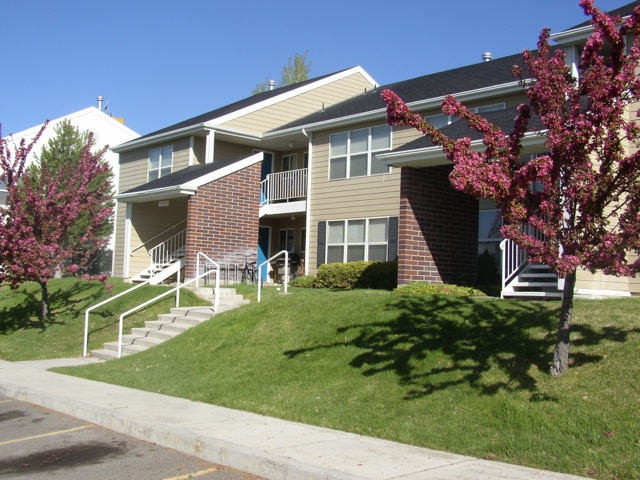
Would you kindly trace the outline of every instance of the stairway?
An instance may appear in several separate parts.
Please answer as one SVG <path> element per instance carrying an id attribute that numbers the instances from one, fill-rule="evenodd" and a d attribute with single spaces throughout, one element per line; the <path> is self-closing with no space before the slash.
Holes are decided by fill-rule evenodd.
<path id="1" fill-rule="evenodd" d="M 171 313 L 158 315 L 158 320 L 145 321 L 145 327 L 133 328 L 130 334 L 122 336 L 122 357 L 140 352 L 169 340 L 197 325 L 212 318 L 215 314 L 212 306 L 200 306 L 198 307 L 180 307 L 171 309 Z M 219 302 L 218 313 L 230 310 L 249 303 L 250 302 L 240 295 L 236 294 L 235 289 L 221 288 Z M 116 359 L 118 354 L 118 341 L 104 343 L 104 349 L 91 350 L 91 356 L 106 360 Z M 195 293 L 203 299 L 213 301 L 213 289 L 208 288 L 195 289 Z"/>
<path id="2" fill-rule="evenodd" d="M 552 272 L 549 266 L 542 264 L 528 264 L 517 276 L 512 282 L 505 286 L 502 292 L 502 298 L 509 298 L 549 299 L 557 299 L 562 298 L 562 292 L 558 287 L 558 278 L 556 274 Z"/>
<path id="3" fill-rule="evenodd" d="M 165 257 L 131 278 L 131 281 L 136 282 L 142 282 L 151 279 L 149 283 L 155 286 L 173 275 L 183 268 L 183 260 L 186 255 L 185 247 L 182 246 Z"/>

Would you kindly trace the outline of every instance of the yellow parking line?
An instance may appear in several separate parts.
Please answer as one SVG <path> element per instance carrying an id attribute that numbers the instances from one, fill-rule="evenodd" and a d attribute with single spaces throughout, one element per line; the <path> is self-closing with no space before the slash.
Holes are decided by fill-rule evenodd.
<path id="1" fill-rule="evenodd" d="M 11 400 L 0 400 L 0 404 L 9 403 L 15 401 L 13 400 L 9 399 Z"/>
<path id="2" fill-rule="evenodd" d="M 218 468 L 214 467 L 208 469 L 175 477 L 171 477 L 163 479 L 164 480 L 185 480 L 191 478 L 193 478 L 204 475 L 208 473 L 214 472 L 219 470 Z"/>
<path id="3" fill-rule="evenodd" d="M 20 438 L 6 441 L 0 442 L 0 446 L 21 442 L 41 438 L 51 436 L 58 435 L 71 432 L 94 427 L 94 425 L 86 425 L 82 426 L 64 430 L 53 432 L 27 437 Z"/>

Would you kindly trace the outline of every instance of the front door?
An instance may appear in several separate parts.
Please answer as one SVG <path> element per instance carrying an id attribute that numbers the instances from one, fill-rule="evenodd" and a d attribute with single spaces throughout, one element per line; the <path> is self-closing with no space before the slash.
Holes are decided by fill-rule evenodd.
<path id="1" fill-rule="evenodd" d="M 270 235 L 271 229 L 270 227 L 259 227 L 258 247 L 257 256 L 257 265 L 260 265 L 264 262 L 269 258 Z M 261 269 L 261 278 L 264 283 L 268 278 L 267 276 L 268 272 L 268 266 L 266 263 Z"/>

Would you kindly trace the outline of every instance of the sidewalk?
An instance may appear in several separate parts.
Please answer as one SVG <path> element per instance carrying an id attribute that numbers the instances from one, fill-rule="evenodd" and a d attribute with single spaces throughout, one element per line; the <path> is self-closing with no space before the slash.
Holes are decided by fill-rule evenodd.
<path id="1" fill-rule="evenodd" d="M 62 375 L 44 370 L 55 366 L 83 364 L 94 360 L 78 358 L 28 362 L 0 362 L 0 393 L 57 411 L 148 441 L 240 470 L 272 479 L 328 480 L 389 479 L 477 480 L 482 479 L 527 480 L 566 480 L 583 478 L 456 455 L 267 417 L 172 397 Z"/>

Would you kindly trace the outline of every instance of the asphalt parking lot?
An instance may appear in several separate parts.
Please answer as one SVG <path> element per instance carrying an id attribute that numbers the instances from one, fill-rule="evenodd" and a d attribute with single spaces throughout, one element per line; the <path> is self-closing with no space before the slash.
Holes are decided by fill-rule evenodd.
<path id="1" fill-rule="evenodd" d="M 64 479 L 68 480 L 97 479 L 178 480 L 192 478 L 202 480 L 261 480 L 258 477 L 228 469 L 185 454 L 149 443 L 34 405 L 0 395 L 0 479 Z"/>

